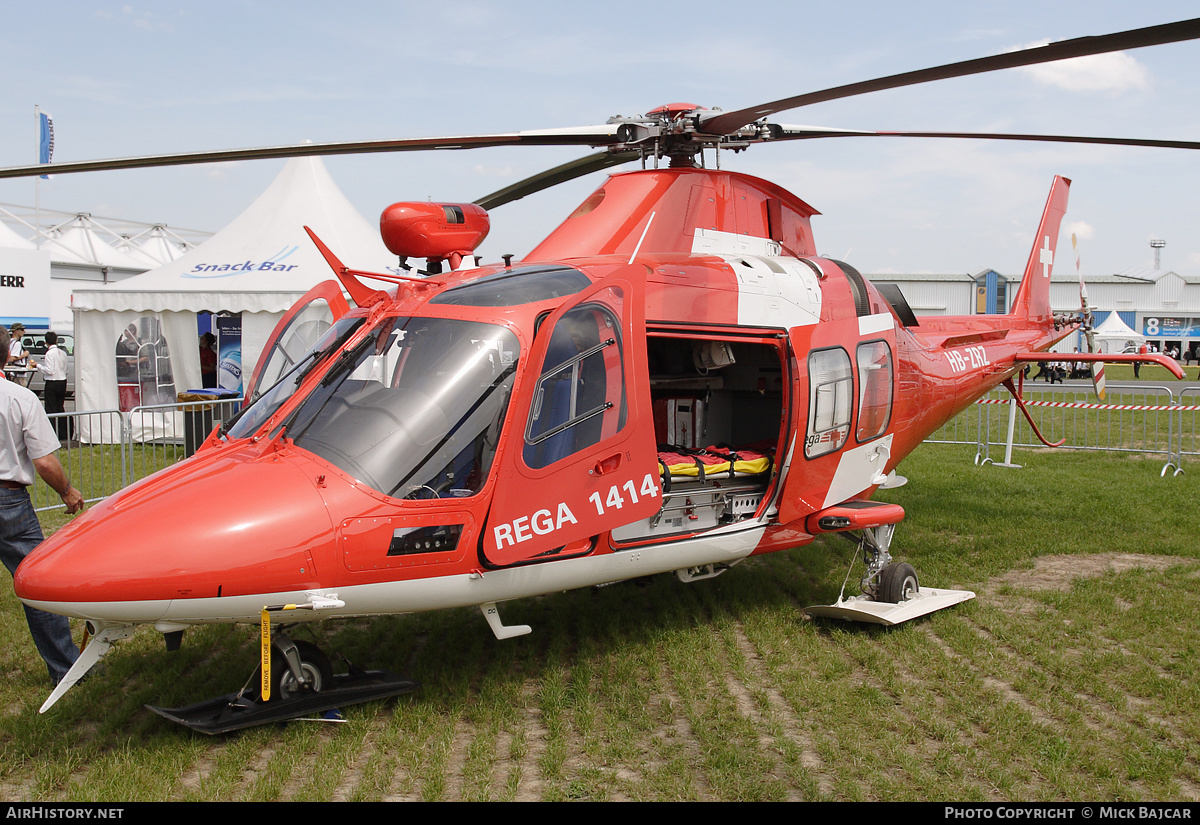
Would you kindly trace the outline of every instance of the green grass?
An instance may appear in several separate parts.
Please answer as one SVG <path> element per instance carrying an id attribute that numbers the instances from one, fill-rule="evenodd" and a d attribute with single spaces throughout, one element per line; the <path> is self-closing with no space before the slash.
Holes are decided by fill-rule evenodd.
<path id="1" fill-rule="evenodd" d="M 894 629 L 804 619 L 801 606 L 835 599 L 854 549 L 836 536 L 793 551 L 751 559 L 713 580 L 684 585 L 672 576 L 510 602 L 500 607 L 506 624 L 531 624 L 531 635 L 498 643 L 476 610 L 327 623 L 313 629 L 323 647 L 367 666 L 393 669 L 422 682 L 413 695 L 346 708 L 344 725 L 298 722 L 215 737 L 194 734 L 145 711 L 143 704 L 184 704 L 238 689 L 255 666 L 254 629 L 218 627 L 188 631 L 181 651 L 166 653 L 159 635 L 147 630 L 117 646 L 97 673 L 42 717 L 35 712 L 50 688 L 10 588 L 0 594 L 0 700 L 0 786 L 8 799 L 49 801 L 220 800 L 1196 800 L 1200 795 L 1200 626 L 1200 550 L 1196 543 L 1197 466 L 1177 478 L 1160 478 L 1158 460 L 1139 456 L 1022 449 L 1019 470 L 974 465 L 971 445 L 924 445 L 900 469 L 911 483 L 879 496 L 904 505 L 909 517 L 897 530 L 893 554 L 914 564 L 926 585 L 975 589 L 977 599 Z M 1109 561 L 1142 558 L 1142 566 L 1109 570 Z"/>
<path id="2" fill-rule="evenodd" d="M 1133 366 L 1129 364 L 1105 364 L 1105 371 L 1106 381 L 1130 382 L 1136 380 L 1150 383 L 1165 384 L 1169 385 L 1179 380 L 1164 367 L 1154 364 L 1142 365 L 1139 371 L 1139 376 L 1135 379 Z M 1185 373 L 1186 380 L 1197 380 L 1200 375 L 1200 366 L 1194 365 L 1185 365 L 1179 362 Z"/>

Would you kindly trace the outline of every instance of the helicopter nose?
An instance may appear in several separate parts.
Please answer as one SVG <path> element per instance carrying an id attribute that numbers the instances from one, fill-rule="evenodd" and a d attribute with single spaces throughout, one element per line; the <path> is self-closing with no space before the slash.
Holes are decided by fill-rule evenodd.
<path id="1" fill-rule="evenodd" d="M 279 457 L 242 460 L 235 456 L 206 461 L 195 459 L 148 478 L 93 507 L 45 541 L 19 567 L 13 579 L 18 597 L 33 607 L 81 618 L 126 622 L 148 622 L 162 617 L 175 599 L 209 599 L 310 589 L 317 583 L 312 551 L 333 536 L 329 516 L 312 479 Z"/>

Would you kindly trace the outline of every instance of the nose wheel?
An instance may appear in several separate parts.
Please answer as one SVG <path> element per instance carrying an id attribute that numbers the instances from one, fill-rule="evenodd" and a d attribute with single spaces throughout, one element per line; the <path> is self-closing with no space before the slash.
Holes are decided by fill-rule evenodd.
<path id="1" fill-rule="evenodd" d="M 296 641 L 279 631 L 272 641 L 270 656 L 270 696 L 265 701 L 262 695 L 262 667 L 257 668 L 253 677 L 254 683 L 238 692 L 180 708 L 147 707 L 151 712 L 205 734 L 220 734 L 253 726 L 317 714 L 354 704 L 401 695 L 417 689 L 416 682 L 383 670 L 364 670 L 352 665 L 349 673 L 334 675 L 329 657 L 314 644 L 304 641 Z"/>
<path id="2" fill-rule="evenodd" d="M 315 645 L 305 641 L 294 641 L 279 633 L 272 643 L 270 677 L 271 699 L 287 700 L 308 693 L 318 693 L 332 685 L 333 679 L 332 667 L 329 657 Z M 255 677 L 255 684 L 261 684 L 261 667 Z"/>
<path id="3" fill-rule="evenodd" d="M 917 576 L 914 569 L 910 564 L 902 562 L 891 562 L 884 567 L 879 576 L 875 597 L 878 602 L 897 604 L 908 601 L 918 594 L 919 588 Z"/>

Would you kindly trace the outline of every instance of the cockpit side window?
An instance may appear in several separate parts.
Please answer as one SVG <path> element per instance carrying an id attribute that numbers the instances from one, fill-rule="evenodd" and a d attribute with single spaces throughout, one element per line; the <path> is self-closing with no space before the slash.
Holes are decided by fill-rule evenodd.
<path id="1" fill-rule="evenodd" d="M 619 325 L 607 308 L 589 304 L 574 309 L 562 317 L 554 328 L 538 382 L 525 433 L 524 462 L 531 468 L 540 469 L 610 437 L 624 427 L 626 406 Z"/>

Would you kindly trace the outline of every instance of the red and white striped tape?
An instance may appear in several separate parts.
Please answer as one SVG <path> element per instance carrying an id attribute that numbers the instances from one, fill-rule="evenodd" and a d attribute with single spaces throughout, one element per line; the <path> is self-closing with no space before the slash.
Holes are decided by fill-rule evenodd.
<path id="1" fill-rule="evenodd" d="M 1112 410 L 1159 411 L 1172 410 L 1193 411 L 1200 410 L 1200 406 L 1168 405 L 1123 405 L 1091 404 L 1079 402 L 1065 402 L 1025 401 L 1025 407 L 1037 407 Z M 975 403 L 985 404 L 1008 404 L 1010 399 L 981 399 Z"/>

